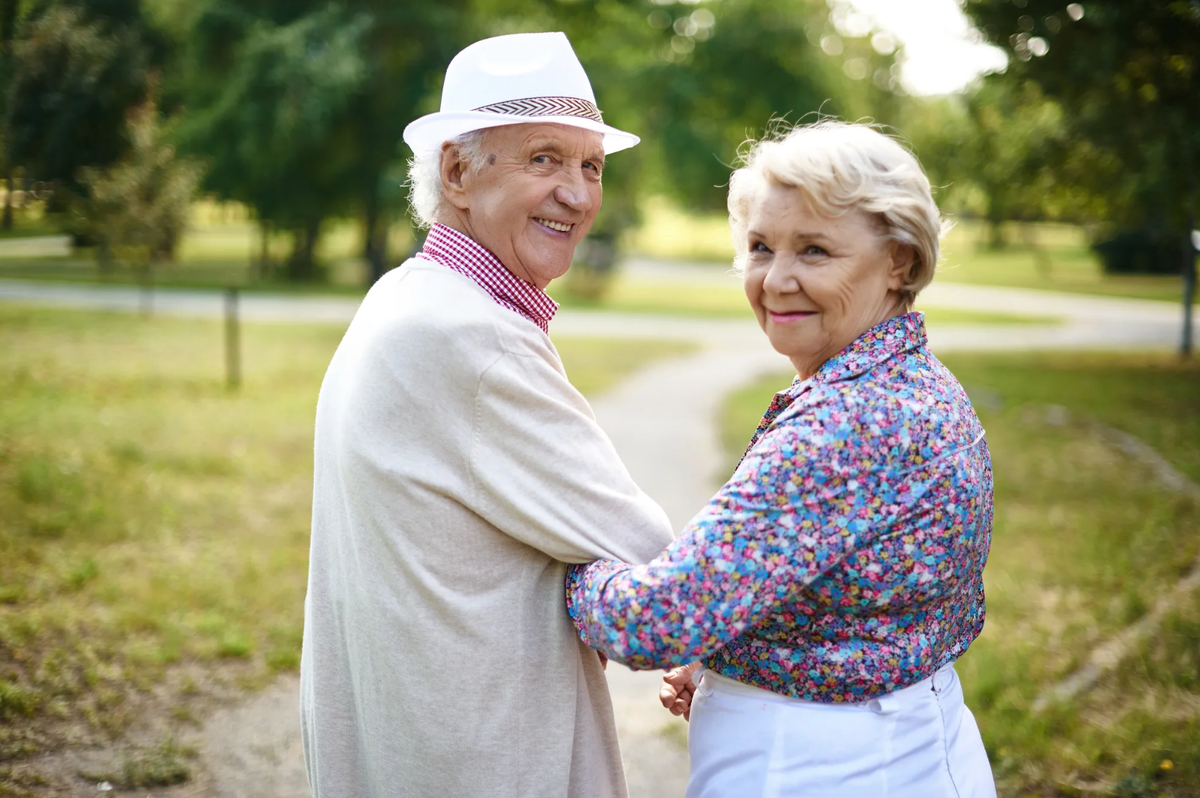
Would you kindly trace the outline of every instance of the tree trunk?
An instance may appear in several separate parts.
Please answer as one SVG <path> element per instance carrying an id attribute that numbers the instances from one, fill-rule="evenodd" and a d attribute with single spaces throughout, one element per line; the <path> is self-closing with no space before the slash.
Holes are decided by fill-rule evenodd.
<path id="1" fill-rule="evenodd" d="M 6 163 L 5 170 L 6 195 L 1 226 L 4 231 L 11 231 L 13 222 L 13 199 L 15 186 L 12 166 Z"/>
<path id="2" fill-rule="evenodd" d="M 259 224 L 259 251 L 256 259 L 254 272 L 258 280 L 264 281 L 269 279 L 272 268 L 270 248 L 271 222 L 263 220 Z"/>
<path id="3" fill-rule="evenodd" d="M 1183 250 L 1182 277 L 1183 327 L 1181 345 L 1181 356 L 1190 357 L 1193 348 L 1192 333 L 1193 303 L 1196 285 L 1196 269 L 1195 264 L 1197 252 L 1193 240 L 1193 231 L 1195 224 L 1195 216 L 1189 215 Z"/>
<path id="4" fill-rule="evenodd" d="M 993 196 L 989 196 L 987 209 L 985 215 L 987 234 L 986 245 L 988 249 L 998 250 L 1006 248 L 1007 242 L 1004 225 L 1005 221 L 1004 204 Z"/>
<path id="5" fill-rule="evenodd" d="M 302 229 L 294 230 L 294 247 L 293 252 L 289 260 L 287 272 L 289 280 L 296 282 L 310 282 L 316 279 L 317 274 L 315 258 L 315 247 L 319 236 L 320 220 L 309 220 Z"/>
<path id="6" fill-rule="evenodd" d="M 366 279 L 367 287 L 371 286 L 381 278 L 387 269 L 388 251 L 388 228 L 386 216 L 382 210 L 382 206 L 376 194 L 368 198 L 364 216 L 364 257 L 367 267 Z"/>

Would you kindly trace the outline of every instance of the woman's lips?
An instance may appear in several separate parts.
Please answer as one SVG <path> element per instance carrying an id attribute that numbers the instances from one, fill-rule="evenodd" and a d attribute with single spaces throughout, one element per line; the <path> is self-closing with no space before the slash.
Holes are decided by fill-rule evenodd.
<path id="1" fill-rule="evenodd" d="M 816 311 L 807 311 L 785 312 L 768 311 L 769 317 L 773 322 L 783 324 L 794 322 L 811 317 L 816 315 Z"/>

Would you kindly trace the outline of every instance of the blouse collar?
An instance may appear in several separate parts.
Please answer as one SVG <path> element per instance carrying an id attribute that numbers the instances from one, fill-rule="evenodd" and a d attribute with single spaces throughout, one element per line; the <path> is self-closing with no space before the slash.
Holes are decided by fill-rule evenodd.
<path id="1" fill-rule="evenodd" d="M 795 395 L 807 385 L 826 384 L 851 379 L 898 354 L 927 345 L 927 336 L 923 312 L 912 311 L 889 319 L 866 331 L 837 355 L 829 360 L 808 380 L 796 379 L 786 392 Z"/>

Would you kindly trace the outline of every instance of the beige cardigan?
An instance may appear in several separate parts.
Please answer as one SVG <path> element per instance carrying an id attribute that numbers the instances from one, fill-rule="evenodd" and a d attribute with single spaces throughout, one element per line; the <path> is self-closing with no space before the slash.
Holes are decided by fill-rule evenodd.
<path id="1" fill-rule="evenodd" d="M 552 342 L 532 322 L 497 304 L 470 279 L 439 265 L 415 258 L 386 276 L 369 292 L 329 365 L 317 405 L 312 539 L 301 670 L 301 724 L 310 784 L 319 798 L 382 796 L 595 797 L 626 795 L 607 686 L 596 654 L 579 641 L 564 607 L 566 565 L 606 557 L 641 563 L 654 557 L 672 538 L 666 514 L 634 484 L 583 397 L 571 386 Z"/>

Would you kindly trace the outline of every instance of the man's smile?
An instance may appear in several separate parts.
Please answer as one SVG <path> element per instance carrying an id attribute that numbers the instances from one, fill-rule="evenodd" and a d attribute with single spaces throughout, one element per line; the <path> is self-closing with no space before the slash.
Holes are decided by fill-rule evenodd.
<path id="1" fill-rule="evenodd" d="M 538 217 L 534 217 L 534 221 L 543 226 L 558 232 L 568 233 L 573 229 L 574 224 L 560 222 Z"/>

